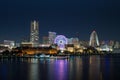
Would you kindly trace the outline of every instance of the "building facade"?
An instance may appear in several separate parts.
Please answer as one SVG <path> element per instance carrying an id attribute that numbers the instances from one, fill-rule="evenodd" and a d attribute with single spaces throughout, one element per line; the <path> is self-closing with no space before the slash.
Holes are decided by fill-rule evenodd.
<path id="1" fill-rule="evenodd" d="M 54 41 L 56 37 L 56 32 L 50 32 L 48 33 L 49 35 L 48 39 L 49 37 L 49 44 L 54 44 Z"/>
<path id="2" fill-rule="evenodd" d="M 99 46 L 99 42 L 97 33 L 95 32 L 97 31 L 93 31 L 90 36 L 89 46 L 95 47 Z"/>
<path id="3" fill-rule="evenodd" d="M 49 44 L 49 40 L 48 36 L 43 36 L 43 38 L 42 43 L 45 44 Z"/>
<path id="4" fill-rule="evenodd" d="M 4 40 L 4 46 L 5 46 L 11 49 L 15 46 L 15 41 L 8 40 Z"/>
<path id="5" fill-rule="evenodd" d="M 39 44 L 39 23 L 38 22 L 34 20 L 34 21 L 31 22 L 31 30 L 30 37 L 30 41 L 33 45 L 33 47 L 37 47 Z"/>

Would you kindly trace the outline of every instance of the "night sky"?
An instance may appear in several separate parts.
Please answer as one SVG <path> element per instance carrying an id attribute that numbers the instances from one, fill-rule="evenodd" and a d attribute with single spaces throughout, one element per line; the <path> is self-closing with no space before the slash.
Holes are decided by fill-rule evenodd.
<path id="1" fill-rule="evenodd" d="M 40 35 L 40 40 L 42 40 L 42 37 L 48 35 L 48 31 L 52 31 L 57 33 L 58 34 L 62 34 L 69 38 L 72 37 L 79 37 L 80 40 L 87 40 L 88 42 L 90 34 L 93 30 L 97 30 L 96 31 L 100 40 L 115 40 L 120 41 L 120 1 L 118 0 L 0 0 L 0 41 L 2 41 L 5 39 L 11 40 L 20 41 L 24 39 L 29 39 L 30 31 L 30 25 L 31 21 L 35 20 L 39 21 Z"/>

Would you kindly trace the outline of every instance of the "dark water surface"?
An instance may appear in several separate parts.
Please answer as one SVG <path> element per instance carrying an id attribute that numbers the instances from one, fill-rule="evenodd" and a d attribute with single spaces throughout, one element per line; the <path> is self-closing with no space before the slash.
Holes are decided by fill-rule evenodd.
<path id="1" fill-rule="evenodd" d="M 92 56 L 89 56 L 71 57 L 68 59 L 44 59 L 26 58 L 17 58 L 7 59 L 9 58 L 4 59 L 0 59 L 0 80 L 120 80 L 120 55 L 108 56 L 103 56 L 96 55 Z"/>

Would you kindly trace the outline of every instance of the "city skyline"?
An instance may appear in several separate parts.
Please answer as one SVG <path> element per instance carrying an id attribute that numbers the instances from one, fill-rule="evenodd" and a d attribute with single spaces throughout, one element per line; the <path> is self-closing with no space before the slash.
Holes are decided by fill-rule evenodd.
<path id="1" fill-rule="evenodd" d="M 48 36 L 48 32 L 50 31 L 55 32 L 59 35 L 64 35 L 69 38 L 74 37 L 79 37 L 80 40 L 85 40 L 89 41 L 90 35 L 93 30 L 95 30 L 97 33 L 100 41 L 101 40 L 116 40 L 120 41 L 120 36 L 119 38 L 120 30 L 120 14 L 120 4 L 119 6 L 120 1 L 113 0 L 115 1 L 109 0 L 100 0 L 96 1 L 94 0 L 90 1 L 86 0 L 85 1 L 69 0 L 70 1 L 66 0 L 67 1 L 61 0 L 56 1 L 54 0 L 49 1 L 47 0 L 43 1 L 35 0 L 29 0 L 23 1 L 25 0 L 17 1 L 14 0 L 12 1 L 5 0 L 0 2 L 0 8 L 2 11 L 0 15 L 0 28 L 1 26 L 0 33 L 0 41 L 2 41 L 5 39 L 11 40 L 20 41 L 23 39 L 29 39 L 30 37 L 30 22 L 34 20 L 38 21 L 39 23 L 39 33 L 40 41 L 42 41 L 42 37 L 44 36 Z"/>

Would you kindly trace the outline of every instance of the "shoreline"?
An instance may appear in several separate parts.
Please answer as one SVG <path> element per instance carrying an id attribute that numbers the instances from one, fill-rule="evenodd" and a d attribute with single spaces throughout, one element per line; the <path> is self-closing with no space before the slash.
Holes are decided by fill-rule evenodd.
<path id="1" fill-rule="evenodd" d="M 70 57 L 74 56 L 72 57 L 77 56 L 91 56 L 95 55 L 104 56 L 114 56 L 118 55 L 119 57 L 120 53 L 112 53 L 100 54 L 96 53 L 98 54 L 94 53 L 96 54 L 91 54 L 85 53 L 87 54 L 66 54 L 68 55 L 64 54 L 50 55 L 50 57 L 54 56 L 52 57 Z M 32 55 L 24 56 L 17 56 L 13 55 L 15 56 L 11 55 L 7 56 L 0 55 L 0 58 L 39 58 L 34 55 L 30 56 Z M 38 57 L 41 58 L 50 58 L 48 57 Z"/>

